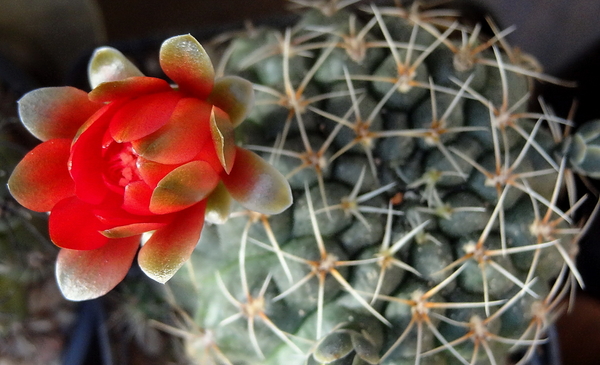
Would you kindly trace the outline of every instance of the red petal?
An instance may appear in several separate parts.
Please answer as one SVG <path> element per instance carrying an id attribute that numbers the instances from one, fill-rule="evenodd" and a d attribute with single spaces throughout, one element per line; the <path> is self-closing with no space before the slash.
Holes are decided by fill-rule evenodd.
<path id="1" fill-rule="evenodd" d="M 147 222 L 145 223 L 137 223 L 121 226 L 116 227 L 102 231 L 101 233 L 105 236 L 109 238 L 121 238 L 128 237 L 136 235 L 140 235 L 143 233 L 153 231 L 164 227 L 167 223 L 157 222 Z"/>
<path id="2" fill-rule="evenodd" d="M 229 174 L 234 163 L 236 151 L 236 148 L 234 132 L 234 128 L 227 114 L 217 107 L 214 107 L 211 113 L 210 122 L 211 131 L 214 147 L 220 162 L 226 173 Z"/>
<path id="3" fill-rule="evenodd" d="M 194 158 L 194 160 L 198 160 L 207 162 L 213 169 L 215 171 L 220 174 L 224 170 L 214 145 L 214 144 L 211 140 L 209 143 L 204 144 L 200 152 Z"/>
<path id="4" fill-rule="evenodd" d="M 172 223 L 165 227 L 156 231 L 140 250 L 138 258 L 138 262 L 142 270 L 151 278 L 159 282 L 164 283 L 171 278 L 182 265 L 188 260 L 196 245 L 200 237 L 204 221 L 205 202 L 203 201 L 177 214 Z"/>
<path id="5" fill-rule="evenodd" d="M 206 200 L 207 202 L 205 217 L 206 221 L 216 224 L 222 224 L 226 222 L 230 214 L 232 202 L 232 197 L 221 181 Z"/>
<path id="6" fill-rule="evenodd" d="M 102 296 L 111 290 L 122 281 L 129 270 L 139 246 L 140 236 L 109 240 L 107 244 L 100 248 L 86 251 L 63 249 L 58 254 L 56 266 L 56 277 L 61 291 L 67 299 L 75 301 L 89 300 Z"/>
<path id="7" fill-rule="evenodd" d="M 100 83 L 117 81 L 125 79 L 129 77 L 136 77 L 143 76 L 142 72 L 125 56 L 119 51 L 111 47 L 101 47 L 96 49 L 92 56 L 88 65 L 88 76 L 92 89 L 97 87 Z"/>
<path id="8" fill-rule="evenodd" d="M 164 164 L 179 164 L 190 161 L 193 157 L 197 155 L 210 136 L 210 122 L 212 105 L 200 100 L 192 98 L 184 98 L 179 101 L 168 123 L 152 134 L 132 143 L 134 150 L 140 155 L 147 159 Z"/>
<path id="9" fill-rule="evenodd" d="M 71 140 L 65 139 L 52 139 L 37 146 L 25 156 L 15 168 L 8 181 L 8 186 L 13 197 L 22 205 L 34 211 L 45 212 L 51 210 L 58 202 L 75 194 L 75 186 L 67 168 L 70 151 Z"/>
<path id="10" fill-rule="evenodd" d="M 136 181 L 128 184 L 125 188 L 123 199 L 123 209 L 132 214 L 145 215 L 152 214 L 149 209 L 150 200 L 154 189 L 152 188 L 142 181 Z"/>
<path id="11" fill-rule="evenodd" d="M 81 128 L 78 135 L 72 145 L 71 150 L 71 154 L 69 162 L 70 166 L 70 173 L 75 183 L 76 191 L 76 195 L 81 199 L 92 204 L 99 204 L 106 196 L 108 189 L 104 183 L 102 167 L 104 163 L 102 155 L 102 148 L 104 141 L 105 132 L 110 122 L 111 118 L 122 103 L 114 102 L 109 104 L 87 121 L 85 125 Z"/>
<path id="12" fill-rule="evenodd" d="M 101 247 L 107 243 L 109 239 L 98 232 L 107 228 L 93 213 L 93 206 L 82 201 L 76 197 L 72 197 L 63 200 L 56 204 L 52 210 L 49 217 L 49 232 L 51 240 L 59 247 L 78 250 L 92 250 Z"/>
<path id="13" fill-rule="evenodd" d="M 180 89 L 201 99 L 206 99 L 213 89 L 214 79 L 214 69 L 211 61 L 208 55 L 204 49 L 192 35 L 183 35 L 170 38 L 163 42 L 160 51 L 160 65 L 166 75 L 179 85 Z"/>
<path id="14" fill-rule="evenodd" d="M 207 100 L 227 113 L 234 127 L 242 123 L 254 104 L 254 90 L 251 82 L 236 76 L 225 76 L 216 80 L 212 92 Z"/>
<path id="15" fill-rule="evenodd" d="M 168 122 L 174 110 L 176 105 L 181 98 L 181 94 L 177 92 L 172 91 L 141 96 L 126 103 L 114 116 L 109 126 L 111 135 L 116 142 L 130 142 L 144 137 L 156 131 Z"/>
<path id="16" fill-rule="evenodd" d="M 252 152 L 238 147 L 236 157 L 236 161 L 230 174 L 228 175 L 222 174 L 222 180 L 232 197 L 246 208 L 255 211 L 266 214 L 274 214 L 279 213 L 288 208 L 292 202 L 292 196 L 289 184 L 283 175 L 259 156 Z"/>
<path id="17" fill-rule="evenodd" d="M 58 138 L 64 138 L 71 139 L 75 136 L 78 129 L 83 125 L 86 120 L 102 107 L 102 104 L 90 101 L 86 92 L 72 87 L 48 87 L 34 90 L 23 96 L 19 101 L 19 111 L 20 117 L 24 125 L 34 136 L 43 141 Z"/>
<path id="18" fill-rule="evenodd" d="M 167 165 L 144 159 L 143 157 L 139 157 L 136 164 L 138 169 L 139 174 L 146 184 L 153 188 L 155 188 L 160 180 L 161 180 L 169 173 L 180 165 Z"/>
<path id="19" fill-rule="evenodd" d="M 122 197 L 115 194 L 108 199 L 101 205 L 93 208 L 93 213 L 96 217 L 103 225 L 103 235 L 110 236 L 106 233 L 121 231 L 128 229 L 124 227 L 140 227 L 144 225 L 155 227 L 163 226 L 168 223 L 173 219 L 173 215 L 141 215 L 128 212 L 121 208 Z M 158 229 L 156 228 L 150 228 L 150 229 L 139 231 L 138 234 L 151 230 Z"/>
<path id="20" fill-rule="evenodd" d="M 171 90 L 171 86 L 164 80 L 150 77 L 131 77 L 123 80 L 102 83 L 92 90 L 88 95 L 90 100 L 98 102 L 106 102 L 126 98 L 135 98 L 147 94 L 165 92 Z"/>
<path id="21" fill-rule="evenodd" d="M 150 202 L 150 211 L 156 214 L 165 214 L 179 211 L 197 203 L 209 195 L 217 185 L 219 181 L 219 175 L 212 168 L 209 164 L 203 161 L 193 161 L 178 167 L 171 172 L 160 181 L 155 189 Z"/>

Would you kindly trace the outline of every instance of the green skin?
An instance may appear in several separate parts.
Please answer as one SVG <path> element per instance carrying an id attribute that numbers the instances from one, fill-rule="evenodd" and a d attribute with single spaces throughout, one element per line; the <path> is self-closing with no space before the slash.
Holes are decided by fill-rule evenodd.
<path id="1" fill-rule="evenodd" d="M 293 207 L 278 216 L 261 217 L 243 212 L 222 225 L 207 226 L 187 268 L 182 269 L 169 284 L 177 303 L 193 318 L 196 334 L 207 341 L 185 342 L 191 357 L 208 364 L 263 364 L 472 364 L 501 363 L 511 347 L 501 340 L 521 342 L 515 349 L 527 351 L 539 335 L 534 309 L 555 302 L 558 291 L 551 291 L 548 282 L 569 266 L 563 254 L 572 243 L 572 233 L 549 232 L 547 236 L 537 235 L 530 227 L 550 209 L 560 228 L 571 225 L 551 201 L 558 174 L 537 150 L 542 148 L 552 157 L 561 147 L 543 131 L 528 139 L 539 116 L 515 117 L 527 110 L 523 97 L 529 93 L 530 77 L 493 65 L 499 53 L 504 64 L 511 62 L 498 44 L 477 55 L 488 62 L 475 63 L 471 70 L 456 70 L 451 45 L 461 45 L 460 37 L 446 39 L 445 28 L 433 35 L 432 26 L 417 28 L 399 16 L 377 14 L 389 28 L 376 20 L 367 34 L 372 45 L 363 61 L 354 60 L 340 48 L 328 49 L 326 44 L 337 37 L 329 32 L 301 41 L 310 31 L 310 25 L 339 24 L 338 32 L 351 32 L 346 8 L 326 22 L 316 11 L 308 12 L 291 38 L 291 48 L 305 46 L 305 53 L 270 54 L 264 50 L 280 50 L 286 34 L 264 29 L 254 38 L 236 38 L 225 73 L 242 74 L 257 85 L 257 104 L 245 127 L 237 130 L 240 142 L 254 145 L 269 160 L 286 130 L 283 153 L 272 161 L 289 179 L 295 198 Z M 582 147 L 596 142 L 596 130 L 575 136 L 569 156 L 581 170 L 590 164 Z M 397 59 L 415 61 L 425 53 L 426 57 L 416 66 L 411 88 L 395 87 L 392 80 L 399 80 Z M 369 21 L 371 15 L 364 14 L 355 22 L 357 32 Z M 388 36 L 405 45 L 391 53 Z M 509 166 L 504 180 L 493 174 Z M 523 130 L 495 123 L 509 120 Z M 317 71 L 311 67 L 329 51 Z"/>

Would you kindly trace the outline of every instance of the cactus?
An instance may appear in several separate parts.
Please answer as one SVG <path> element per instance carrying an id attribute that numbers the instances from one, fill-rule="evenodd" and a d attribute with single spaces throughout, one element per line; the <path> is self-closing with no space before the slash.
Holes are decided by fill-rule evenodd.
<path id="1" fill-rule="evenodd" d="M 270 216 L 236 208 L 225 223 L 218 218 L 204 228 L 202 237 L 188 264 L 167 284 L 165 294 L 178 324 L 153 323 L 184 341 L 186 357 L 197 364 L 499 364 L 516 352 L 524 364 L 545 340 L 545 330 L 564 308 L 563 298 L 582 280 L 574 265 L 577 239 L 582 229 L 573 216 L 579 203 L 571 189 L 568 203 L 560 199 L 574 172 L 595 175 L 592 145 L 599 129 L 596 123 L 572 137 L 563 137 L 571 122 L 554 115 L 544 103 L 530 110 L 534 80 L 561 83 L 534 68 L 530 58 L 507 46 L 503 33 L 492 27 L 496 34 L 488 39 L 481 35 L 481 25 L 465 26 L 453 11 L 377 6 L 353 8 L 350 1 L 295 1 L 305 9 L 297 24 L 287 29 L 253 28 L 220 46 L 222 58 L 217 73 L 240 75 L 255 83 L 255 106 L 237 137 L 240 143 L 261 154 L 287 177 L 294 193 L 294 206 L 280 214 Z"/>
<path id="2" fill-rule="evenodd" d="M 287 177 L 295 202 L 285 212 L 270 215 L 247 210 L 236 202 L 229 216 L 218 215 L 227 210 L 209 210 L 200 240 L 190 259 L 164 287 L 131 273 L 120 287 L 111 321 L 150 356 L 165 347 L 157 328 L 182 341 L 180 354 L 189 362 L 200 364 L 384 364 L 499 364 L 514 353 L 523 365 L 546 340 L 546 329 L 568 304 L 564 299 L 583 281 L 574 264 L 577 240 L 585 229 L 575 214 L 582 201 L 574 190 L 575 173 L 598 178 L 596 151 L 599 122 L 591 122 L 570 135 L 571 121 L 554 115 L 546 104 L 532 102 L 535 81 L 564 83 L 540 72 L 534 60 L 509 46 L 504 38 L 507 33 L 490 24 L 493 36 L 484 37 L 481 25 L 466 25 L 455 11 L 394 6 L 355 6 L 356 0 L 294 1 L 304 11 L 294 26 L 284 29 L 261 27 L 221 38 L 228 40 L 213 47 L 215 58 L 220 60 L 215 76 L 238 75 L 254 84 L 255 105 L 244 124 L 235 130 L 237 143 L 261 155 Z M 2 189 L 0 237 L 10 237 L 18 226 L 35 235 L 27 220 L 13 221 L 12 213 L 25 214 Z M 17 295 L 1 305 L 16 308 Z M 210 196 L 222 203 L 218 191 Z M 0 280 L 13 286 L 8 275 Z"/>

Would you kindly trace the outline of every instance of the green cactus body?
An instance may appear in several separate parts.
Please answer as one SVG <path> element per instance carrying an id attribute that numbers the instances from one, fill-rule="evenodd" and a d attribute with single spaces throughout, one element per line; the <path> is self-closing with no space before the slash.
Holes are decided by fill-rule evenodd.
<path id="1" fill-rule="evenodd" d="M 533 77 L 545 77 L 526 68 L 499 36 L 489 40 L 479 36 L 479 27 L 469 28 L 445 12 L 372 6 L 355 12 L 335 2 L 322 2 L 333 14 L 310 9 L 295 27 L 284 31 L 265 28 L 231 42 L 219 69 L 249 78 L 255 85 L 256 106 L 238 135 L 239 142 L 258 152 L 286 175 L 294 191 L 294 205 L 280 215 L 266 216 L 236 208 L 226 223 L 207 226 L 189 263 L 169 283 L 174 305 L 183 309 L 187 320 L 180 329 L 191 361 L 202 364 L 502 364 L 509 352 L 520 351 L 528 357 L 544 339 L 544 329 L 558 312 L 558 303 L 578 275 L 572 263 L 577 231 L 569 208 L 558 208 L 557 198 L 568 165 L 554 159 L 562 144 L 547 131 L 560 129 L 561 118 L 526 111 Z M 595 138 L 594 131 L 576 137 L 571 157 L 583 170 L 587 162 L 582 140 Z"/>

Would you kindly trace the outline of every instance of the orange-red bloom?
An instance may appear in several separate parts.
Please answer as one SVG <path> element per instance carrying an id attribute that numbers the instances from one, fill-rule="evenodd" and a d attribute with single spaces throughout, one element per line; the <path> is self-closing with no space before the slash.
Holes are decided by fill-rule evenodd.
<path id="1" fill-rule="evenodd" d="M 43 142 L 26 155 L 15 169 L 9 180 L 10 192 L 24 206 L 34 211 L 49 212 L 49 231 L 51 240 L 62 249 L 58 256 L 56 272 L 60 287 L 66 297 L 75 300 L 89 299 L 105 294 L 123 279 L 138 251 L 141 235 L 146 232 L 154 232 L 139 251 L 138 262 L 147 275 L 160 282 L 166 282 L 189 257 L 199 239 L 207 209 L 215 216 L 226 218 L 231 196 L 248 209 L 268 214 L 278 213 L 291 205 L 291 192 L 284 178 L 257 155 L 235 145 L 234 128 L 242 122 L 254 99 L 251 83 L 236 77 L 215 78 L 212 63 L 202 47 L 190 34 L 167 39 L 161 47 L 160 61 L 163 71 L 177 84 L 173 86 L 161 79 L 146 77 L 117 50 L 106 47 L 98 49 L 90 61 L 89 74 L 92 89 L 89 93 L 70 87 L 41 88 L 26 94 L 18 103 L 22 121 L 29 131 Z"/>

